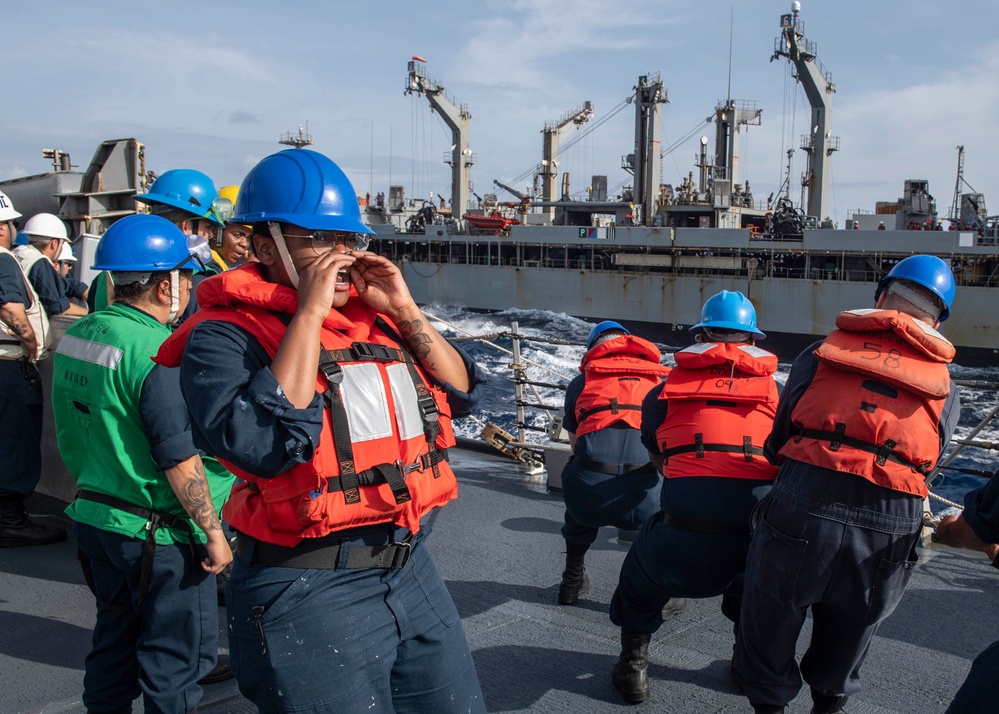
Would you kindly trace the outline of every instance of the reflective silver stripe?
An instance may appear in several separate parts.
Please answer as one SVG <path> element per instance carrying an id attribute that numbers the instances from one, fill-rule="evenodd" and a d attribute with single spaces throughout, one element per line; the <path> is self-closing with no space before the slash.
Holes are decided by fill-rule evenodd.
<path id="1" fill-rule="evenodd" d="M 703 353 L 717 346 L 717 344 L 708 342 L 709 343 L 696 343 L 688 347 L 687 347 L 680 351 L 686 353 L 698 354 Z"/>
<path id="2" fill-rule="evenodd" d="M 930 325 L 920 320 L 913 318 L 912 322 L 924 332 L 928 335 L 940 339 L 948 344 L 952 344 L 945 337 Z"/>
<path id="3" fill-rule="evenodd" d="M 739 349 L 745 352 L 749 355 L 756 358 L 763 358 L 773 356 L 770 352 L 751 345 L 740 345 Z"/>
<path id="4" fill-rule="evenodd" d="M 56 353 L 116 370 L 124 352 L 119 348 L 67 335 L 61 339 Z"/>
<path id="5" fill-rule="evenodd" d="M 393 433 L 391 416 L 389 410 L 385 383 L 378 365 L 374 363 L 342 364 L 344 378 L 340 387 L 344 406 L 347 413 L 351 442 L 356 443 L 388 437 Z"/>
<path id="6" fill-rule="evenodd" d="M 408 368 L 405 364 L 393 364 L 386 368 L 389 378 L 396 411 L 396 421 L 401 439 L 404 440 L 423 435 L 424 429 L 422 417 L 420 413 L 418 399 L 414 384 Z"/>

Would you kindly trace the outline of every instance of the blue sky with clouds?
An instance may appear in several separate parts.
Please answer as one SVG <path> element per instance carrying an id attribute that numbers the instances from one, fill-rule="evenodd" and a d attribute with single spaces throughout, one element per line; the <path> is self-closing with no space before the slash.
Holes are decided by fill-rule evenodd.
<path id="1" fill-rule="evenodd" d="M 307 121 L 317 149 L 341 163 L 360 193 L 385 191 L 390 182 L 407 185 L 407 195 L 449 194 L 449 170 L 441 161 L 452 140 L 424 97 L 403 95 L 407 62 L 414 53 L 428 59 L 428 72 L 472 112 L 471 146 L 478 158 L 472 174 L 477 193 L 491 191 L 494 178 L 509 183 L 541 160 L 541 126 L 590 99 L 598 122 L 630 95 L 639 75 L 660 71 L 671 100 L 664 113 L 665 144 L 695 132 L 664 161 L 664 182 L 676 184 L 692 170 L 698 135 L 713 136 L 713 126 L 697 128 L 726 94 L 729 62 L 729 18 L 734 9 L 732 96 L 761 103 L 764 124 L 750 128 L 740 164 L 758 199 L 778 189 L 788 137 L 794 146 L 808 129 L 808 109 L 801 89 L 790 85 L 785 61 L 769 62 L 781 14 L 789 12 L 790 0 L 697 1 L 635 0 L 625 4 L 584 0 L 444 0 L 367 2 L 179 0 L 169 3 L 5 0 L 0 54 L 9 101 L 0 138 L 0 179 L 47 171 L 41 148 L 62 148 L 84 169 L 100 140 L 131 136 L 145 143 L 147 167 L 160 172 L 181 166 L 204 170 L 220 185 L 237 183 L 256 161 L 279 148 L 277 137 Z M 832 214 L 842 224 L 849 209 L 873 209 L 875 201 L 897 199 L 906 178 L 928 178 L 942 216 L 949 210 L 955 183 L 958 144 L 966 145 L 966 180 L 989 200 L 990 213 L 999 213 L 999 151 L 995 131 L 999 112 L 999 11 L 995 1 L 803 0 L 801 17 L 837 87 L 831 124 L 843 147 L 833 158 Z M 592 174 L 606 174 L 611 188 L 631 179 L 620 169 L 621 157 L 633 151 L 634 115 L 629 106 L 562 155 L 559 170 L 571 172 L 573 192 L 584 190 Z M 797 152 L 793 175 L 805 169 L 803 152 Z"/>

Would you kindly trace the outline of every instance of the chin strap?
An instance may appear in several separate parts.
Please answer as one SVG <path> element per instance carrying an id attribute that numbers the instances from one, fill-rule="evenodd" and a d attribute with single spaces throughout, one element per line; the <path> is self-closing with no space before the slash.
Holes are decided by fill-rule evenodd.
<path id="1" fill-rule="evenodd" d="M 269 222 L 268 227 L 271 236 L 274 240 L 278 251 L 279 256 L 293 287 L 297 290 L 299 285 L 299 274 L 293 263 L 278 222 Z"/>
<path id="2" fill-rule="evenodd" d="M 175 269 L 170 271 L 170 297 L 171 299 L 170 312 L 167 319 L 167 324 L 172 324 L 178 319 L 180 311 L 180 291 L 179 270 Z"/>

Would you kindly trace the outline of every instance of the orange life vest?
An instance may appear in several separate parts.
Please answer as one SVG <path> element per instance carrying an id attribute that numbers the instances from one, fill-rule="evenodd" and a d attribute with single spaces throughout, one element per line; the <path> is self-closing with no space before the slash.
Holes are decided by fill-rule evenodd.
<path id="1" fill-rule="evenodd" d="M 419 530 L 421 516 L 457 497 L 457 483 L 443 451 L 455 443 L 445 393 L 431 384 L 421 368 L 391 334 L 395 329 L 354 295 L 341 311 L 331 309 L 323 324 L 320 337 L 323 349 L 315 390 L 325 395 L 321 438 L 313 458 L 273 478 L 261 478 L 220 457 L 226 468 L 247 482 L 236 487 L 222 514 L 237 531 L 270 543 L 292 547 L 305 538 L 318 538 L 336 531 L 366 525 L 391 522 L 414 533 Z M 179 366 L 190 329 L 202 322 L 212 320 L 233 323 L 252 334 L 273 359 L 286 330 L 286 322 L 297 309 L 297 291 L 265 281 L 258 265 L 252 264 L 224 272 L 201 283 L 197 292 L 201 309 L 164 343 L 155 360 L 167 366 Z"/>
<path id="2" fill-rule="evenodd" d="M 706 476 L 767 480 L 775 478 L 776 470 L 763 456 L 763 444 L 772 429 L 778 398 L 777 385 L 772 375 L 779 365 L 776 356 L 753 345 L 709 342 L 696 344 L 675 354 L 676 366 L 668 377 L 659 398 L 668 400 L 667 417 L 656 433 L 657 443 L 666 459 L 663 469 L 666 478 Z"/>
<path id="3" fill-rule="evenodd" d="M 585 376 L 584 388 L 575 402 L 575 414 L 578 425 L 577 436 L 603 429 L 616 423 L 623 422 L 636 429 L 641 427 L 641 405 L 644 398 L 653 387 L 661 383 L 669 373 L 670 368 L 660 364 L 661 354 L 657 346 L 642 338 L 630 335 L 622 335 L 599 344 L 587 351 L 580 367 Z"/>
<path id="4" fill-rule="evenodd" d="M 950 376 L 946 365 L 954 359 L 955 347 L 930 326 L 898 311 L 867 309 L 839 313 L 835 329 L 815 352 L 819 364 L 814 378 L 793 410 L 791 420 L 800 433 L 784 445 L 779 455 L 821 467 L 861 476 L 879 486 L 923 497 L 927 495 L 925 479 L 939 457 L 939 425 L 944 404 L 950 392 Z"/>

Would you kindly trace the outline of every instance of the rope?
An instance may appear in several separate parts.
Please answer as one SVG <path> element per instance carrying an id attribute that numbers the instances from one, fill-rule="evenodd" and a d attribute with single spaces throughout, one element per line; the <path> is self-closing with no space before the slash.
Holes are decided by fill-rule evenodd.
<path id="1" fill-rule="evenodd" d="M 949 506 L 964 510 L 963 505 L 954 502 L 944 498 L 932 492 L 928 492 L 929 497 L 942 503 Z"/>

